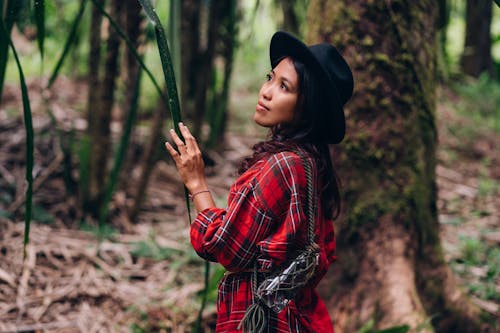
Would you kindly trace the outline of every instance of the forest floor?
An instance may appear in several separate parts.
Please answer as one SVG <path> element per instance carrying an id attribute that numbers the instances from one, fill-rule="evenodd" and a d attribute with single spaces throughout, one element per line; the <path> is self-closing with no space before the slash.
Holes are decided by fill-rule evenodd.
<path id="1" fill-rule="evenodd" d="M 30 84 L 35 133 L 35 173 L 34 220 L 31 225 L 30 242 L 23 262 L 23 231 L 22 211 L 24 200 L 24 130 L 21 116 L 21 103 L 18 88 L 6 85 L 0 112 L 0 332 L 189 332 L 198 315 L 203 286 L 204 264 L 191 249 L 188 236 L 189 224 L 186 213 L 182 187 L 171 164 L 166 159 L 159 161 L 154 170 L 143 209 L 136 225 L 126 218 L 127 195 L 124 190 L 117 190 L 112 203 L 113 225 L 106 229 L 99 229 L 91 224 L 79 221 L 74 197 L 65 195 L 63 177 L 63 158 L 51 120 L 43 110 L 47 106 L 51 108 L 60 126 L 82 129 L 86 126 L 77 105 L 84 105 L 85 85 L 60 78 L 50 97 L 37 94 L 40 83 L 34 79 Z M 475 304 L 484 310 L 486 320 L 498 322 L 500 301 L 500 134 L 471 120 L 455 109 L 461 98 L 452 89 L 442 88 L 439 93 L 438 117 L 439 135 L 437 182 L 439 189 L 438 207 L 443 249 L 459 283 Z M 209 183 L 218 204 L 223 205 L 239 159 L 249 153 L 248 147 L 256 140 L 254 136 L 228 134 L 226 148 L 221 152 L 210 152 L 210 157 L 216 164 L 207 168 Z M 223 271 L 212 265 L 213 277 L 210 287 L 209 304 L 204 314 L 204 326 L 209 333 L 214 322 L 215 282 Z M 137 174 L 132 166 L 127 175 L 132 183 Z"/>

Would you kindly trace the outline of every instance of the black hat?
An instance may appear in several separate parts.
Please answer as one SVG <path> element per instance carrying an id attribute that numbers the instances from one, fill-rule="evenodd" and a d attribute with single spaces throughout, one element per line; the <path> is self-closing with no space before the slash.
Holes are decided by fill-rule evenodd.
<path id="1" fill-rule="evenodd" d="M 321 133 L 322 141 L 330 143 L 338 143 L 343 140 L 345 133 L 345 119 L 343 109 L 344 104 L 349 100 L 353 92 L 353 78 L 351 70 L 347 63 L 335 47 L 327 43 L 323 43 L 310 46 L 306 46 L 303 42 L 287 32 L 279 31 L 272 36 L 270 47 L 270 55 L 271 65 L 273 69 L 284 57 L 290 56 L 302 62 L 315 73 L 327 88 L 328 109 L 323 112 L 324 119 L 318 120 L 325 125 L 325 131 L 329 133 Z"/>

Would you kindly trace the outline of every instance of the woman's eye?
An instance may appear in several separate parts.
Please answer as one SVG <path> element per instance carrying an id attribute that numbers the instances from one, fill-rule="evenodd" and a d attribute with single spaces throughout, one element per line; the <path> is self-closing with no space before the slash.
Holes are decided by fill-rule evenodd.
<path id="1" fill-rule="evenodd" d="M 288 90 L 288 87 L 283 83 L 281 83 L 280 88 L 284 90 Z"/>
<path id="2" fill-rule="evenodd" d="M 266 74 L 266 80 L 269 81 L 272 79 L 271 75 L 270 74 Z"/>

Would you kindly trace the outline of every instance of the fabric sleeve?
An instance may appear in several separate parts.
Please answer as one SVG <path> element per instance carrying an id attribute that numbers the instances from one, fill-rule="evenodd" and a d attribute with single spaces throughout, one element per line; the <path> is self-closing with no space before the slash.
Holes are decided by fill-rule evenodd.
<path id="1" fill-rule="evenodd" d="M 236 271 L 252 267 L 254 260 L 258 258 L 261 269 L 267 270 L 278 266 L 294 254 L 294 250 L 303 248 L 306 242 L 306 221 L 303 209 L 306 183 L 302 161 L 298 155 L 289 151 L 272 155 L 257 166 L 256 171 L 250 179 L 238 180 L 231 189 L 226 210 L 218 209 L 208 209 L 199 213 L 191 227 L 191 242 L 196 252 L 203 258 L 218 262 L 230 271 Z"/>
<path id="2" fill-rule="evenodd" d="M 271 224 L 271 217 L 259 204 L 254 192 L 254 183 L 255 177 L 247 177 L 246 179 L 237 181 L 231 188 L 229 196 L 227 209 L 212 208 L 201 211 L 191 225 L 190 233 L 192 246 L 200 256 L 208 260 L 218 262 L 230 271 L 236 271 L 251 267 L 258 253 L 257 242 L 262 239 L 269 233 Z"/>

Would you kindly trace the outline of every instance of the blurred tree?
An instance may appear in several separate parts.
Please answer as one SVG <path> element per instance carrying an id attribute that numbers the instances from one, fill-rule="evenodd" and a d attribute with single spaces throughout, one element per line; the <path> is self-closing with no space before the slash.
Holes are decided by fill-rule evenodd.
<path id="1" fill-rule="evenodd" d="M 466 27 L 464 49 L 460 62 L 461 66 L 463 72 L 474 77 L 478 77 L 482 72 L 486 72 L 492 76 L 495 75 L 491 50 L 491 37 L 490 33 L 492 17 L 492 0 L 466 0 Z"/>
<path id="2" fill-rule="evenodd" d="M 101 44 L 102 40 L 101 35 L 102 16 L 96 6 L 92 6 L 89 40 L 88 74 L 87 77 L 88 86 L 87 109 L 87 132 L 88 138 L 97 137 L 97 114 L 96 110 L 100 110 L 100 86 L 99 71 L 101 60 Z M 81 200 L 84 211 L 91 206 L 91 202 L 98 197 L 100 186 L 99 178 L 103 177 L 99 172 L 99 161 L 94 160 L 95 165 L 92 165 L 90 160 L 81 160 L 80 163 L 85 164 L 80 168 L 88 170 L 88 180 L 81 182 Z M 83 149 L 93 151 L 89 142 Z M 104 6 L 104 0 L 96 0 L 100 6 Z M 94 209 L 97 215 L 98 208 Z"/>
<path id="3" fill-rule="evenodd" d="M 216 48 L 216 55 L 217 59 L 214 63 L 213 68 L 213 81 L 209 90 L 209 106 L 206 118 L 210 128 L 207 144 L 210 148 L 224 141 L 223 140 L 227 122 L 227 111 L 229 95 L 229 89 L 233 66 L 234 52 L 237 42 L 237 36 L 238 32 L 237 27 L 238 17 L 237 4 L 237 0 L 223 1 L 223 8 L 219 10 L 223 12 L 221 19 L 221 26 L 218 33 L 218 40 Z"/>
<path id="4" fill-rule="evenodd" d="M 96 101 L 91 104 L 89 99 L 88 110 L 88 117 L 89 121 L 88 126 L 90 157 L 90 188 L 88 200 L 85 204 L 86 211 L 90 213 L 94 216 L 98 216 L 101 210 L 101 205 L 107 180 L 106 176 L 108 172 L 108 159 L 112 155 L 110 131 L 111 119 L 111 112 L 113 107 L 116 88 L 116 82 L 119 72 L 119 53 L 121 38 L 113 26 L 110 23 L 108 26 L 106 48 L 102 77 L 102 79 L 99 79 L 99 64 L 97 64 L 96 71 L 96 77 L 92 76 L 92 80 L 89 79 L 89 96 L 96 94 Z M 119 0 L 111 0 L 110 5 L 110 16 L 119 20 L 123 7 L 123 2 Z M 91 58 L 95 57 L 94 53 L 101 52 L 91 49 Z M 100 28 L 99 31 L 91 31 L 92 34 L 101 34 Z M 91 45 L 100 49 L 100 45 Z M 91 93 L 92 89 L 97 91 Z M 92 66 L 89 71 L 93 71 Z M 93 81 L 97 78 L 98 82 Z M 97 28 L 91 27 L 92 30 Z M 98 57 L 95 61 L 99 61 Z"/>
<path id="5" fill-rule="evenodd" d="M 377 328 L 385 328 L 397 325 L 408 325 L 417 332 L 479 332 L 476 309 L 469 305 L 456 287 L 452 274 L 445 261 L 440 242 L 436 202 L 437 194 L 435 175 L 437 134 L 435 119 L 436 47 L 437 5 L 432 0 L 418 1 L 404 0 L 370 1 L 356 0 L 344 1 L 312 0 L 308 12 L 308 43 L 327 41 L 339 47 L 353 69 L 355 81 L 355 93 L 346 110 L 347 136 L 344 142 L 336 148 L 334 158 L 344 184 L 343 189 L 344 196 L 343 223 L 337 225 L 338 261 L 321 285 L 321 293 L 328 298 L 327 303 L 332 312 L 336 328 L 341 332 L 357 332 L 363 324 L 373 320 Z"/>
<path id="6" fill-rule="evenodd" d="M 281 6 L 283 13 L 283 22 L 282 29 L 286 31 L 290 32 L 296 35 L 300 35 L 299 30 L 299 19 L 296 12 L 295 8 L 297 0 L 277 0 Z"/>
<path id="7" fill-rule="evenodd" d="M 438 21 L 437 19 L 438 37 L 437 41 L 438 43 L 438 52 L 437 56 L 438 62 L 438 77 L 443 81 L 445 81 L 448 73 L 449 57 L 446 46 L 447 40 L 447 32 L 450 16 L 450 8 L 448 0 L 438 0 Z"/>
<path id="8" fill-rule="evenodd" d="M 201 129 L 207 114 L 207 110 L 211 108 L 220 109 L 221 104 L 226 110 L 228 94 L 223 92 L 225 84 L 218 85 L 217 81 L 229 83 L 234 52 L 232 50 L 235 46 L 236 40 L 235 36 L 237 32 L 235 26 L 239 16 L 235 15 L 236 7 L 236 0 L 224 1 L 182 0 L 181 15 L 182 19 L 181 26 L 181 33 L 183 37 L 181 41 L 182 67 L 182 88 L 181 97 L 185 117 L 194 124 L 192 130 L 195 136 L 201 139 Z M 217 66 L 217 62 L 223 62 L 225 69 L 220 70 Z M 215 77 L 215 71 L 219 71 L 223 74 Z M 225 116 L 219 117 L 224 122 Z M 217 99 L 210 98 L 217 95 Z M 223 129 L 223 125 L 218 127 Z"/>
<path id="9" fill-rule="evenodd" d="M 130 221 L 135 221 L 145 197 L 146 190 L 150 174 L 155 164 L 151 162 L 151 152 L 159 140 L 156 128 L 159 127 L 160 134 L 163 125 L 163 121 L 158 121 L 155 116 L 152 124 L 153 128 L 150 138 L 157 140 L 154 144 L 150 144 L 145 147 L 144 152 L 138 164 L 141 170 L 139 180 L 133 185 L 126 188 L 131 191 L 132 203 L 128 213 Z M 125 32 L 140 56 L 143 56 L 144 50 L 145 25 L 146 21 L 143 15 L 142 9 L 138 1 L 128 3 L 124 11 L 125 17 Z M 140 71 L 139 64 L 133 53 L 129 49 L 124 55 L 124 69 L 121 71 L 126 74 L 125 81 L 125 87 L 124 102 L 121 110 L 133 110 L 128 108 L 135 103 L 134 96 L 137 96 L 136 90 L 139 89 L 140 79 Z M 165 107 L 154 114 L 164 113 Z M 126 183 L 131 180 L 129 176 L 123 181 Z M 131 163 L 137 163 L 136 159 L 132 159 Z"/>

